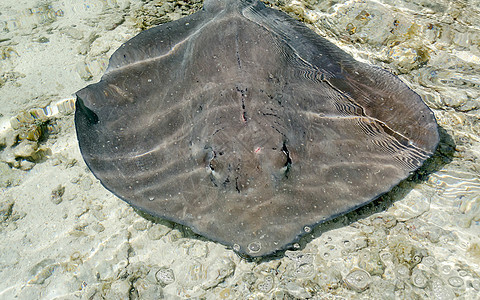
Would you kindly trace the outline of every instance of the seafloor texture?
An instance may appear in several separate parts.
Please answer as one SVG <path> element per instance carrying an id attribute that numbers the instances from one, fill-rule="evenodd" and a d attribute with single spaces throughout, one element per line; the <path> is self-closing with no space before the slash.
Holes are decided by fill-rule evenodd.
<path id="1" fill-rule="evenodd" d="M 293 16 L 306 22 L 315 30 L 358 58 L 397 73 L 434 110 L 441 128 L 441 142 L 435 155 L 418 171 L 391 192 L 366 207 L 314 229 L 310 235 L 299 242 L 297 250 L 256 261 L 243 260 L 231 250 L 195 235 L 187 228 L 159 220 L 145 218 L 104 189 L 88 170 L 80 155 L 73 127 L 73 92 L 99 79 L 113 51 L 140 30 L 193 12 L 201 7 L 201 1 L 77 0 L 49 1 L 23 0 L 3 0 L 0 4 L 0 210 L 0 299 L 73 299 L 183 298 L 228 299 L 329 299 L 359 298 L 391 299 L 395 298 L 476 299 L 480 291 L 480 78 L 480 1 L 436 1 L 410 0 L 352 1 L 270 1 Z"/>

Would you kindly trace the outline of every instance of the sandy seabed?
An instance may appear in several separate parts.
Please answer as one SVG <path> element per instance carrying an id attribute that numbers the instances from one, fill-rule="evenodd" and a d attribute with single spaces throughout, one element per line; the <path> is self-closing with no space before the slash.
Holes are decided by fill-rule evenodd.
<path id="1" fill-rule="evenodd" d="M 73 123 L 74 93 L 85 86 L 99 80 L 113 51 L 142 29 L 186 15 L 201 7 L 200 1 L 80 0 L 47 1 L 27 0 L 3 0 L 0 4 L 0 228 L 0 299 L 182 299 L 411 299 L 479 299 L 480 287 L 480 93 L 480 1 L 367 0 L 363 1 L 269 1 L 274 5 L 307 23 L 310 27 L 359 59 L 385 68 L 398 75 L 419 94 L 435 113 L 440 126 L 441 140 L 437 153 L 420 170 L 380 199 L 359 210 L 314 229 L 311 235 L 299 242 L 301 250 L 288 252 L 262 260 L 245 260 L 223 246 L 196 235 L 187 228 L 165 221 L 144 218 L 101 186 L 85 165 L 79 151 Z"/>

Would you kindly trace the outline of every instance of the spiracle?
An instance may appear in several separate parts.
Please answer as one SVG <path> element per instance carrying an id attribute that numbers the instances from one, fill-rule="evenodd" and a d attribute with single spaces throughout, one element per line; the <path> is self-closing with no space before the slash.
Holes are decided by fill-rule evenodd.
<path id="1" fill-rule="evenodd" d="M 366 290 L 369 286 L 371 282 L 371 278 L 369 273 L 364 270 L 358 269 L 356 269 L 352 271 L 345 277 L 344 281 L 347 287 L 355 291 L 360 292 Z"/>

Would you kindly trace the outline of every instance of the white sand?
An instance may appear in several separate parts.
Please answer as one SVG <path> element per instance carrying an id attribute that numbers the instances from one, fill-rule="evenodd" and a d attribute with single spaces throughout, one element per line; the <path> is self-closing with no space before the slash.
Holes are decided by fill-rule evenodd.
<path id="1" fill-rule="evenodd" d="M 49 7 L 36 0 L 2 0 L 0 6 L 0 137 L 11 138 L 10 119 L 26 109 L 49 106 L 55 114 L 58 131 L 41 144 L 50 150 L 48 158 L 28 171 L 20 171 L 0 162 L 0 299 L 99 299 L 156 298 L 257 299 L 286 297 L 327 299 L 357 297 L 387 299 L 412 297 L 446 299 L 457 297 L 473 300 L 480 292 L 480 130 L 479 27 L 478 1 L 463 7 L 458 3 L 439 2 L 435 5 L 418 1 L 383 0 L 372 2 L 324 1 L 313 11 L 305 10 L 299 1 L 288 2 L 285 8 L 316 22 L 317 30 L 364 60 L 405 73 L 401 76 L 434 109 L 440 125 L 447 131 L 440 145 L 442 152 L 428 170 L 434 172 L 417 183 L 405 182 L 384 197 L 384 203 L 395 201 L 392 207 L 375 209 L 375 204 L 348 216 L 352 223 L 343 218 L 313 231 L 311 240 L 302 251 L 289 252 L 275 260 L 259 262 L 245 261 L 223 246 L 194 235 L 186 228 L 166 222 L 154 223 L 139 216 L 133 209 L 104 189 L 87 168 L 80 154 L 75 135 L 72 110 L 57 103 L 71 103 L 74 92 L 90 83 L 98 81 L 115 49 L 136 33 L 134 14 L 145 2 L 138 0 L 51 1 Z M 418 51 L 423 49 L 429 55 L 425 63 Z M 57 106 L 65 107 L 67 111 L 55 112 Z M 393 25 L 394 39 L 388 31 Z M 7 145 L 3 152 L 11 151 Z"/>

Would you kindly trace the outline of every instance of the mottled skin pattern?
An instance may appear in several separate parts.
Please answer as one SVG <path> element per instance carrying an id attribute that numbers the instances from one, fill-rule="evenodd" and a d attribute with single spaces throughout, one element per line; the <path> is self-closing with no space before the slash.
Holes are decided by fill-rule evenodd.
<path id="1" fill-rule="evenodd" d="M 359 207 L 388 191 L 421 165 L 435 150 L 439 137 L 433 114 L 417 95 L 397 78 L 386 71 L 358 62 L 284 13 L 265 7 L 260 1 L 206 0 L 203 10 L 188 17 L 147 30 L 127 42 L 113 54 L 108 69 L 100 82 L 88 86 L 77 93 L 76 128 L 81 151 L 88 166 L 105 187 L 135 207 L 150 213 L 191 227 L 195 232 L 232 247 L 236 251 L 252 256 L 262 256 L 287 247 L 305 233 L 304 229 Z"/>

